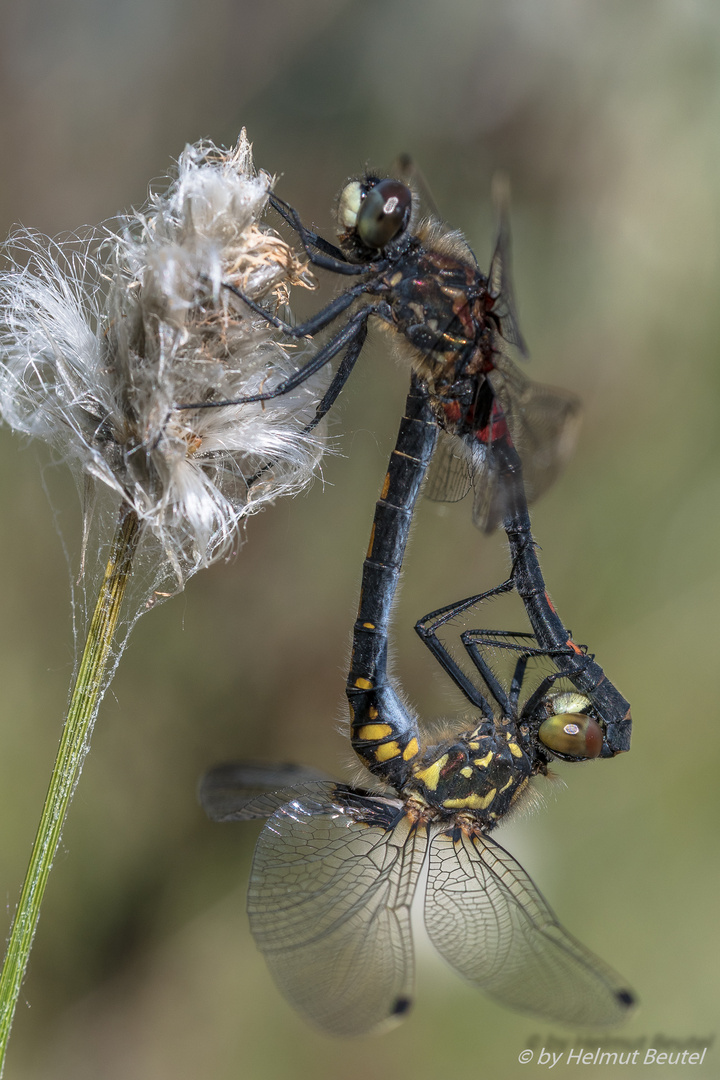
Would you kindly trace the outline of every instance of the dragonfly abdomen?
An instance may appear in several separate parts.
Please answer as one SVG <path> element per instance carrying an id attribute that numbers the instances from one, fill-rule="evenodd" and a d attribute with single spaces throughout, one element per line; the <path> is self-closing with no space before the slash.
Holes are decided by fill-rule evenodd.
<path id="1" fill-rule="evenodd" d="M 390 614 L 409 533 L 413 510 L 436 443 L 437 425 L 427 394 L 414 377 L 404 414 L 379 501 L 367 554 L 364 562 L 359 610 L 354 629 L 351 666 L 346 689 L 351 712 L 351 739 L 354 750 L 369 769 L 395 786 L 401 785 L 409 773 L 409 763 L 419 751 L 418 721 L 394 691 L 387 678 L 387 639 Z"/>

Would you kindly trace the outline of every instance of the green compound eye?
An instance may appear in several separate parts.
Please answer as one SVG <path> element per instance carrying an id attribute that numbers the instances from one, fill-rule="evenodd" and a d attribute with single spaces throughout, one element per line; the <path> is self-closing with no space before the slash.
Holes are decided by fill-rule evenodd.
<path id="1" fill-rule="evenodd" d="M 581 713 L 565 713 L 555 715 L 545 720 L 539 728 L 538 735 L 540 740 L 549 750 L 563 755 L 580 759 L 590 759 L 599 756 L 602 748 L 603 736 L 601 727 L 593 718 Z"/>
<path id="2" fill-rule="evenodd" d="M 356 228 L 359 239 L 368 247 L 381 250 L 399 234 L 406 229 L 409 222 L 412 203 L 412 196 L 409 188 L 396 180 L 389 179 L 381 181 L 368 191 L 357 212 Z"/>

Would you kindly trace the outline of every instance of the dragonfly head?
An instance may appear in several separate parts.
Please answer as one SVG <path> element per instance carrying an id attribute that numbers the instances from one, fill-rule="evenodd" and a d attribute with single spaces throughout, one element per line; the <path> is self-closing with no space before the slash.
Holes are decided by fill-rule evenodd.
<path id="1" fill-rule="evenodd" d="M 367 174 L 362 179 L 349 181 L 340 194 L 337 209 L 338 232 L 340 247 L 351 260 L 361 262 L 370 261 L 379 253 L 384 253 L 404 237 L 410 224 L 413 207 L 412 191 L 405 185 L 391 178 L 383 179 Z"/>
<path id="2" fill-rule="evenodd" d="M 549 715 L 538 728 L 538 737 L 543 746 L 556 756 L 571 761 L 590 759 L 600 756 L 603 744 L 603 731 L 600 725 L 588 712 L 591 707 L 591 701 L 586 696 L 576 692 L 565 692 L 550 696 L 548 700 Z"/>

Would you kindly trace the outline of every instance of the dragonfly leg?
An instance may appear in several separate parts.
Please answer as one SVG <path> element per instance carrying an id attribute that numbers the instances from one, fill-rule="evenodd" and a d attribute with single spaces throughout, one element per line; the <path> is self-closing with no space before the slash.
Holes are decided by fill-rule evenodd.
<path id="1" fill-rule="evenodd" d="M 271 400 L 288 393 L 304 382 L 328 363 L 347 346 L 351 346 L 359 336 L 365 337 L 367 320 L 372 315 L 387 319 L 389 315 L 387 304 L 381 303 L 376 305 L 366 306 L 349 318 L 341 330 L 322 347 L 310 361 L 272 389 L 234 399 L 215 401 L 178 404 L 173 407 L 178 410 L 188 409 L 215 408 Z M 335 399 L 340 391 L 343 383 L 339 386 L 331 384 Z M 344 379 L 349 374 L 349 370 L 345 368 Z"/>
<path id="2" fill-rule="evenodd" d="M 322 238 L 303 224 L 297 211 L 275 195 L 270 195 L 270 202 L 273 207 L 284 219 L 297 234 L 307 257 L 311 264 L 338 274 L 352 276 L 372 272 L 381 272 L 388 264 L 388 260 L 379 260 L 375 262 L 354 263 L 347 260 L 341 250 Z"/>

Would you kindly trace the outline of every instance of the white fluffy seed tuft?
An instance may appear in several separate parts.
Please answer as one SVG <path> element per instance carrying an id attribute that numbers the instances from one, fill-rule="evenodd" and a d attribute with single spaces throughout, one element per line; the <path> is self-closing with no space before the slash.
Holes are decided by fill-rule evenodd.
<path id="1" fill-rule="evenodd" d="M 176 404 L 240 398 L 276 384 L 308 359 L 307 345 L 295 350 L 223 286 L 229 283 L 272 306 L 286 303 L 292 285 L 314 286 L 310 274 L 285 242 L 260 222 L 273 180 L 253 167 L 250 145 L 244 131 L 231 152 L 203 142 L 187 147 L 179 159 L 177 175 L 163 194 L 152 194 L 146 207 L 84 234 L 56 242 L 26 229 L 17 231 L 5 245 L 6 266 L 0 274 L 0 414 L 12 428 L 53 445 L 83 479 L 84 514 L 92 514 L 93 492 L 100 484 L 130 506 L 159 542 L 180 588 L 188 575 L 233 549 L 241 520 L 280 495 L 296 493 L 310 481 L 323 449 L 321 438 L 304 432 L 322 393 L 322 380 L 314 379 L 275 401 L 213 409 L 177 410 Z"/>

